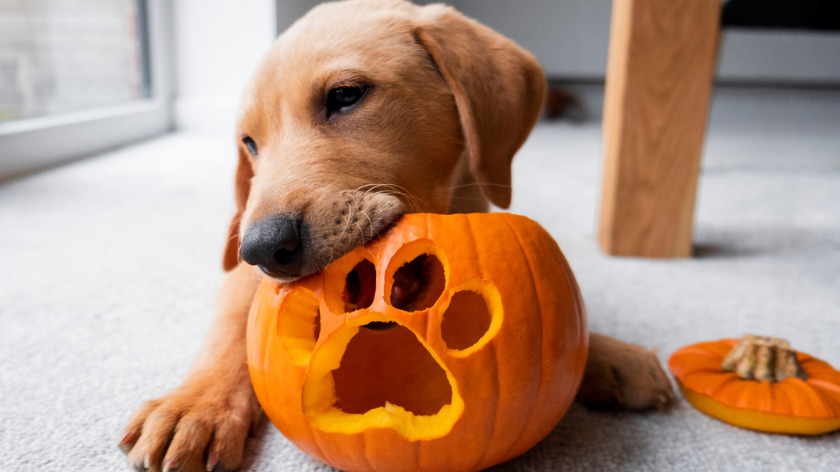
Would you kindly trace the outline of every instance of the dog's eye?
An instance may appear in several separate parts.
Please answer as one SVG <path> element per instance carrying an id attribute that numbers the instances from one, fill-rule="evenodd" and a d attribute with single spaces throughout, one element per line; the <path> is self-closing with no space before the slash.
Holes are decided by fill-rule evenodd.
<path id="1" fill-rule="evenodd" d="M 363 86 L 347 85 L 337 87 L 330 90 L 327 96 L 327 101 L 326 106 L 328 115 L 335 112 L 339 112 L 357 103 L 362 98 L 367 88 Z"/>
<path id="2" fill-rule="evenodd" d="M 256 157 L 258 153 L 258 148 L 254 140 L 250 136 L 246 136 L 242 138 L 242 142 L 247 148 L 250 153 L 253 157 Z"/>

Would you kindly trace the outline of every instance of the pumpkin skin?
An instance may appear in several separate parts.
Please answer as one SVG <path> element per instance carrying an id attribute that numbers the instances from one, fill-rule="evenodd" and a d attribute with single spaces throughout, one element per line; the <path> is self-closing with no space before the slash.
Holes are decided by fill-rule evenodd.
<path id="1" fill-rule="evenodd" d="M 263 410 L 282 433 L 302 451 L 338 469 L 353 471 L 477 471 L 520 455 L 546 436 L 567 411 L 579 386 L 585 368 L 588 340 L 584 308 L 577 283 L 559 247 L 543 228 L 525 217 L 502 213 L 457 215 L 413 214 L 404 216 L 387 234 L 368 246 L 357 248 L 315 275 L 292 284 L 279 285 L 266 279 L 260 286 L 251 309 L 248 327 L 247 354 L 252 383 Z M 394 306 L 399 269 L 418 257 L 441 262 L 437 272 L 423 273 L 432 295 L 411 312 Z M 365 259 L 375 266 L 375 291 L 369 306 L 358 309 L 347 301 L 352 288 L 368 276 L 359 268 Z"/>
<path id="2" fill-rule="evenodd" d="M 747 380 L 740 378 L 735 372 L 723 372 L 721 363 L 728 352 L 738 343 L 738 339 L 722 339 L 717 341 L 703 342 L 683 347 L 672 354 L 669 360 L 669 368 L 677 380 L 686 400 L 701 412 L 733 425 L 759 431 L 784 434 L 817 435 L 840 429 L 840 373 L 827 363 L 802 352 L 795 353 L 799 362 L 807 377 L 807 381 L 792 377 L 778 382 Z"/>

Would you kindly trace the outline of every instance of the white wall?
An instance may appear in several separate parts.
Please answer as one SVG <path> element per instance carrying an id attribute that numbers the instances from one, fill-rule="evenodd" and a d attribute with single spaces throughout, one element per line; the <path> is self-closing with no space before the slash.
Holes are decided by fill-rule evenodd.
<path id="1" fill-rule="evenodd" d="M 612 2 L 605 0 L 459 0 L 450 3 L 465 14 L 478 20 L 511 38 L 538 58 L 549 76 L 576 79 L 586 79 L 603 78 L 605 70 L 609 37 L 610 15 Z"/>
<path id="2" fill-rule="evenodd" d="M 718 80 L 725 83 L 754 83 L 820 85 L 840 86 L 840 32 L 792 31 L 736 29 L 731 28 L 724 30 L 720 52 L 718 71 Z"/>
<path id="3" fill-rule="evenodd" d="M 175 0 L 174 5 L 174 21 L 176 85 L 175 124 L 178 129 L 226 133 L 233 135 L 237 109 L 242 90 L 253 71 L 276 36 L 276 0 L 231 1 L 227 0 Z"/>
<path id="4" fill-rule="evenodd" d="M 607 0 L 455 0 L 450 2 L 466 14 L 490 26 L 513 39 L 537 56 L 549 76 L 567 79 L 603 80 L 605 74 L 612 2 Z M 813 32 L 781 30 L 754 30 L 729 28 L 724 31 L 719 61 L 718 78 L 720 82 L 772 83 L 794 84 L 827 84 L 840 85 L 840 33 Z"/>
<path id="5" fill-rule="evenodd" d="M 177 74 L 176 126 L 180 129 L 232 133 L 240 94 L 255 67 L 276 36 L 278 28 L 283 30 L 320 0 L 175 0 L 174 5 L 175 66 Z M 536 55 L 552 78 L 601 82 L 605 74 L 612 2 L 608 0 L 449 0 L 453 6 L 515 40 Z M 727 30 L 723 37 L 718 78 L 724 82 L 811 84 L 840 85 L 840 35 L 810 32 Z M 415 0 L 416 3 L 431 3 L 431 0 Z"/>
<path id="6" fill-rule="evenodd" d="M 282 32 L 298 19 L 306 13 L 313 7 L 322 2 L 318 0 L 277 0 L 277 31 Z"/>

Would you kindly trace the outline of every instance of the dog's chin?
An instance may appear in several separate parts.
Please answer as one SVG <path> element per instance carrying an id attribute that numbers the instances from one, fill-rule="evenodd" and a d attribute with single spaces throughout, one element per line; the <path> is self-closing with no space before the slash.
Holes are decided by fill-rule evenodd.
<path id="1" fill-rule="evenodd" d="M 305 279 L 305 278 L 315 274 L 317 271 L 309 274 L 305 274 L 294 276 L 278 276 L 269 274 L 262 270 L 258 267 L 255 267 L 255 271 L 260 277 L 269 279 L 279 284 L 288 284 L 296 282 Z"/>
<path id="2" fill-rule="evenodd" d="M 272 271 L 260 265 L 252 266 L 256 274 L 261 278 L 266 278 L 280 284 L 286 284 L 296 282 L 318 273 L 326 266 L 322 265 L 312 265 L 308 266 L 305 264 L 293 272 L 280 272 Z"/>

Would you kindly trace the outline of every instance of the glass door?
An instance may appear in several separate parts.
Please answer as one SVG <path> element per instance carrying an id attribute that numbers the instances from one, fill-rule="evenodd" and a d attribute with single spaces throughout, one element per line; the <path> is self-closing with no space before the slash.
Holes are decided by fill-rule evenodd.
<path id="1" fill-rule="evenodd" d="M 167 67 L 167 42 L 168 2 L 155 0 L 0 0 L 0 180 L 164 132 L 170 127 L 171 119 Z"/>

